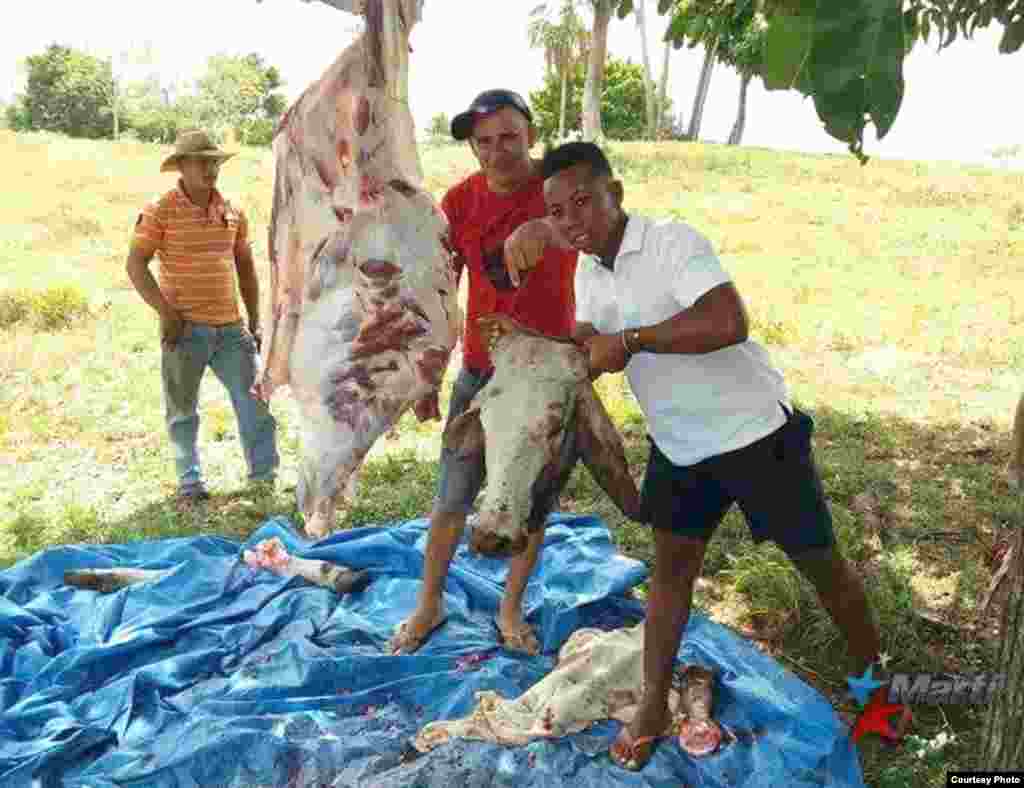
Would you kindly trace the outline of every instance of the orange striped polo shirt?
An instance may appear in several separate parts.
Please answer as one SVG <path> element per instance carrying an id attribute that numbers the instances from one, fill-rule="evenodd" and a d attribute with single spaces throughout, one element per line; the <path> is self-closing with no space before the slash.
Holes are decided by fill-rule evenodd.
<path id="1" fill-rule="evenodd" d="M 228 324 L 240 319 L 236 282 L 235 248 L 248 244 L 248 222 L 243 211 L 226 200 L 214 189 L 208 211 L 190 202 L 180 179 L 177 187 L 145 206 L 137 220 L 132 240 L 133 246 L 151 255 L 157 253 L 160 261 L 158 283 L 165 298 L 187 321 L 216 325 Z"/>

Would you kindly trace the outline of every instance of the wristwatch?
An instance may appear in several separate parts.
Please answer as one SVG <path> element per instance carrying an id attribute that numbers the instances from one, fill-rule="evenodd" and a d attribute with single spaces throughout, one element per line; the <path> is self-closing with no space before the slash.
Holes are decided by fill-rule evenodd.
<path id="1" fill-rule="evenodd" d="M 622 330 L 622 341 L 624 348 L 629 355 L 636 353 L 639 349 L 637 346 L 640 340 L 639 335 L 639 330 L 634 329 L 630 330 Z"/>

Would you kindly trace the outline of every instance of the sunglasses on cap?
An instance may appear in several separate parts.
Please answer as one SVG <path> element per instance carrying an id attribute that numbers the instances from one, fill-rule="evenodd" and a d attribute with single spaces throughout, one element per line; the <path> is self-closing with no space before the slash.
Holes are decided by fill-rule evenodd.
<path id="1" fill-rule="evenodd" d="M 452 137 L 458 140 L 464 140 L 471 136 L 474 120 L 480 116 L 492 113 L 504 107 L 511 107 L 523 114 L 532 124 L 532 114 L 528 106 L 521 96 L 513 91 L 499 89 L 486 91 L 478 95 L 468 109 L 454 118 L 451 124 Z"/>

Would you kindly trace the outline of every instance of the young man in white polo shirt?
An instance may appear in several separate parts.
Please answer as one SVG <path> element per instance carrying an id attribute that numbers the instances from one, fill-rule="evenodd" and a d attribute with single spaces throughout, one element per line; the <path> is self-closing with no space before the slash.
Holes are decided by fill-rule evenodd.
<path id="1" fill-rule="evenodd" d="M 684 222 L 655 222 L 622 210 L 623 191 L 601 149 L 591 143 L 570 143 L 550 151 L 542 161 L 548 219 L 525 226 L 506 243 L 506 256 L 513 282 L 535 265 L 538 251 L 550 243 L 567 243 L 582 253 L 575 277 L 577 340 L 587 346 L 592 376 L 624 370 L 646 419 L 651 449 L 641 496 L 655 537 L 655 563 L 647 605 L 644 650 L 646 691 L 636 718 L 612 746 L 611 755 L 620 765 L 641 769 L 668 722 L 667 702 L 673 668 L 708 541 L 733 502 L 741 506 L 755 541 L 774 540 L 816 589 L 862 671 L 877 659 L 880 639 L 862 585 L 835 545 L 830 514 L 812 455 L 810 417 L 790 405 L 784 380 L 762 347 L 748 339 L 748 321 L 742 300 L 706 238 Z"/>

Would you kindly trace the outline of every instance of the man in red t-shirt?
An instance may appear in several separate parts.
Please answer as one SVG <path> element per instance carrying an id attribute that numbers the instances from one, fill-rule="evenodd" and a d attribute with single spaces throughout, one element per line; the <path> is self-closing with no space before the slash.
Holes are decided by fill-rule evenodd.
<path id="1" fill-rule="evenodd" d="M 450 237 L 457 277 L 469 272 L 467 318 L 462 339 L 463 366 L 453 386 L 448 415 L 449 422 L 463 412 L 494 371 L 478 318 L 498 312 L 547 335 L 569 337 L 573 332 L 575 307 L 573 285 L 577 254 L 573 249 L 547 248 L 541 262 L 517 288 L 510 281 L 504 261 L 504 240 L 521 224 L 546 215 L 539 160 L 532 159 L 529 152 L 537 137 L 529 108 L 519 95 L 509 90 L 488 90 L 478 96 L 467 111 L 455 116 L 450 129 L 455 140 L 468 140 L 481 168 L 449 190 L 441 202 L 450 223 Z M 448 570 L 484 476 L 483 460 L 464 460 L 442 448 L 438 497 L 431 518 L 424 563 L 424 580 L 415 612 L 399 625 L 389 643 L 390 653 L 412 653 L 447 619 L 442 598 Z M 543 530 L 531 535 L 526 551 L 511 559 L 501 606 L 494 622 L 501 640 L 507 647 L 533 654 L 540 652 L 538 640 L 522 615 L 522 597 L 544 541 Z"/>

